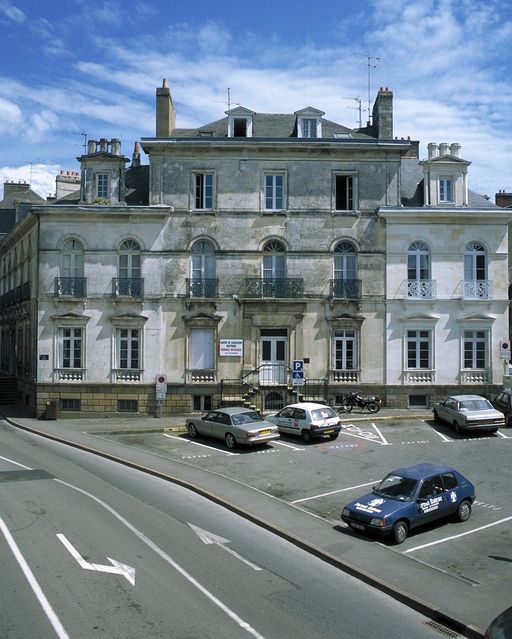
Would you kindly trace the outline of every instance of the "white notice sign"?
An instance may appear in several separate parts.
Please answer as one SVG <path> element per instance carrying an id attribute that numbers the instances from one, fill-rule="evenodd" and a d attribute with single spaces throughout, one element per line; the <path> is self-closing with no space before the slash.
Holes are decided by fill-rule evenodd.
<path id="1" fill-rule="evenodd" d="M 235 356 L 239 357 L 243 356 L 243 339 L 221 339 L 220 341 L 219 356 Z"/>

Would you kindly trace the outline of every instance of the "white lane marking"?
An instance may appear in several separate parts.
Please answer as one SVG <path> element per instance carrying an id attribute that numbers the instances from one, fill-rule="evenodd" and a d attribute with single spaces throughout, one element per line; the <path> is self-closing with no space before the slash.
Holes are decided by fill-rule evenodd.
<path id="1" fill-rule="evenodd" d="M 247 623 L 232 610 L 209 591 L 150 539 L 140 531 L 121 515 L 106 503 L 97 497 L 78 487 L 59 479 L 53 479 L 57 482 L 88 497 L 103 507 L 109 512 L 142 541 L 146 545 L 170 565 L 195 587 L 207 597 L 214 604 L 218 607 L 230 618 L 249 634 L 258 639 L 265 639 L 265 637 Z M 63 630 L 64 634 L 58 635 L 60 639 L 69 639 L 69 636 Z M 28 470 L 32 469 L 16 462 L 11 462 Z M 49 611 L 51 608 L 48 603 Z M 27 564 L 27 570 L 30 570 Z"/>
<path id="2" fill-rule="evenodd" d="M 376 434 L 370 431 L 365 431 L 360 427 L 353 424 L 347 424 L 342 427 L 342 432 L 347 435 L 354 437 L 363 439 L 369 441 L 375 442 L 381 445 L 393 445 L 386 441 L 381 432 L 379 431 L 374 423 L 370 424 L 376 432 Z M 353 432 L 349 429 L 352 429 L 357 432 Z"/>
<path id="3" fill-rule="evenodd" d="M 295 451 L 305 451 L 306 449 L 304 448 L 295 446 L 278 440 L 275 440 L 274 443 L 276 445 L 287 447 Z"/>
<path id="4" fill-rule="evenodd" d="M 107 558 L 111 563 L 113 565 L 92 564 L 86 561 L 62 533 L 55 534 L 56 535 L 80 566 L 82 569 L 122 575 L 133 585 L 135 585 L 135 568 L 108 557 Z"/>
<path id="5" fill-rule="evenodd" d="M 372 425 L 375 430 L 379 436 L 384 446 L 385 445 L 391 445 L 384 437 L 381 432 L 377 427 L 375 423 L 372 423 Z"/>
<path id="6" fill-rule="evenodd" d="M 25 576 L 28 582 L 59 639 L 69 639 L 69 636 L 65 630 L 38 583 L 28 564 L 24 558 L 15 541 L 3 520 L 0 517 L 0 529 L 4 536 L 14 556 Z M 20 463 L 16 465 L 22 466 Z"/>
<path id="7" fill-rule="evenodd" d="M 508 439 L 512 437 L 506 435 L 499 430 L 498 430 L 496 434 L 503 438 Z"/>
<path id="8" fill-rule="evenodd" d="M 228 455 L 238 455 L 241 453 L 234 453 L 229 451 L 225 451 L 221 449 L 198 442 L 191 440 L 185 440 L 181 437 L 171 435 L 164 433 L 163 436 L 183 442 L 184 441 L 191 444 L 209 449 L 210 450 L 215 450 L 221 453 Z"/>
<path id="9" fill-rule="evenodd" d="M 256 571 L 262 570 L 263 569 L 227 546 L 231 542 L 229 540 L 199 527 L 188 522 L 189 525 L 203 543 L 208 545 L 213 544 L 218 546 Z"/>
<path id="10" fill-rule="evenodd" d="M 418 550 L 449 541 L 460 538 L 503 523 L 512 520 L 512 516 L 510 516 L 505 518 L 489 524 L 455 535 L 442 539 L 408 549 L 402 554 L 406 554 Z"/>
<path id="11" fill-rule="evenodd" d="M 370 482 L 350 487 L 329 492 L 295 500 L 289 503 L 293 504 L 315 499 L 324 497 L 339 493 L 344 492 L 355 489 L 365 487 L 371 485 L 375 485 L 375 481 Z"/>
<path id="12" fill-rule="evenodd" d="M 451 439 L 446 436 L 435 429 L 431 429 L 445 442 L 452 442 L 455 441 Z"/>

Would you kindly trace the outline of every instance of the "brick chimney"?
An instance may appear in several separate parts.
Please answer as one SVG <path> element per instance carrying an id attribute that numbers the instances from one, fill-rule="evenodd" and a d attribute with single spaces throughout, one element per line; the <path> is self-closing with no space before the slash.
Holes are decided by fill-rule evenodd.
<path id="1" fill-rule="evenodd" d="M 30 189 L 30 185 L 25 181 L 17 181 L 19 182 L 12 181 L 8 181 L 4 183 L 4 198 L 5 198 L 13 193 L 24 193 Z"/>
<path id="2" fill-rule="evenodd" d="M 378 139 L 393 139 L 393 93 L 390 89 L 381 87 L 378 93 L 374 104 L 372 114 L 373 122 L 373 127 L 376 133 Z"/>
<path id="3" fill-rule="evenodd" d="M 164 79 L 161 88 L 156 88 L 156 137 L 160 138 L 165 137 L 169 137 L 172 133 L 175 127 L 176 117 L 176 113 L 170 92 L 168 81 Z"/>

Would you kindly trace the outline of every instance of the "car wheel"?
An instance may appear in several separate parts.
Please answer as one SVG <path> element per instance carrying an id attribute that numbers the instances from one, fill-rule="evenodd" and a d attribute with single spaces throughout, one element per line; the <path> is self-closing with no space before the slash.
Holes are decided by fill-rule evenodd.
<path id="1" fill-rule="evenodd" d="M 333 440 L 337 439 L 338 435 L 338 433 L 334 433 L 334 434 L 329 435 L 329 439 L 332 440 Z"/>
<path id="2" fill-rule="evenodd" d="M 310 443 L 312 439 L 311 434 L 309 430 L 303 430 L 301 434 L 302 440 L 305 443 Z"/>
<path id="3" fill-rule="evenodd" d="M 468 500 L 464 500 L 458 505 L 457 516 L 458 521 L 462 522 L 466 521 L 470 518 L 472 510 L 471 504 Z"/>
<path id="4" fill-rule="evenodd" d="M 404 542 L 407 537 L 408 533 L 408 527 L 406 521 L 400 520 L 393 525 L 392 532 L 393 539 L 396 544 L 400 544 Z"/>
<path id="5" fill-rule="evenodd" d="M 188 433 L 190 438 L 194 439 L 195 438 L 198 436 L 198 432 L 196 427 L 193 423 L 189 423 L 187 427 Z"/>
<path id="6" fill-rule="evenodd" d="M 370 402 L 367 406 L 368 409 L 370 413 L 376 413 L 380 410 L 380 406 L 378 403 L 374 402 Z"/>
<path id="7" fill-rule="evenodd" d="M 454 420 L 453 425 L 454 429 L 457 434 L 459 434 L 461 433 L 461 429 L 459 423 L 455 421 Z"/>
<path id="8" fill-rule="evenodd" d="M 226 433 L 225 438 L 225 442 L 228 449 L 234 449 L 236 446 L 236 440 L 233 434 L 231 433 Z"/>
<path id="9" fill-rule="evenodd" d="M 438 414 L 436 410 L 434 410 L 433 413 L 434 422 L 439 422 L 441 421 Z"/>

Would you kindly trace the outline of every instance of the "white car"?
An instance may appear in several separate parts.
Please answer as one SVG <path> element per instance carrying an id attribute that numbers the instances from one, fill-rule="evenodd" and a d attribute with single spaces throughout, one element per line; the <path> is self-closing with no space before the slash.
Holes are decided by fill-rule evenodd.
<path id="1" fill-rule="evenodd" d="M 453 426 L 458 434 L 461 430 L 474 431 L 479 431 L 484 430 L 492 432 L 496 432 L 499 427 L 505 426 L 505 418 L 504 414 L 494 408 L 490 401 L 483 397 L 478 395 L 455 395 L 449 397 L 441 403 L 435 405 L 433 409 L 434 419 L 443 421 Z"/>
<path id="2" fill-rule="evenodd" d="M 289 405 L 274 415 L 267 416 L 267 420 L 277 425 L 279 432 L 289 434 L 300 436 L 305 443 L 309 443 L 313 439 L 327 436 L 331 439 L 336 439 L 341 429 L 341 422 L 337 413 L 329 406 L 311 402 L 304 402 Z"/>

